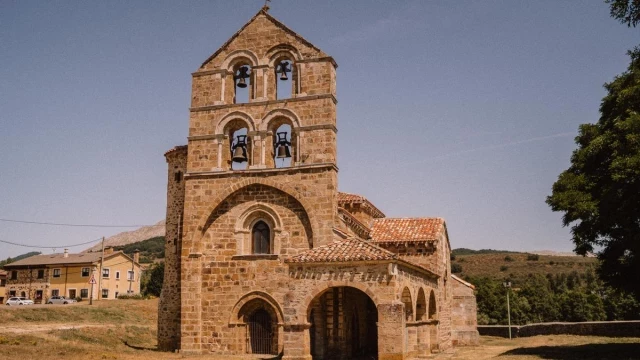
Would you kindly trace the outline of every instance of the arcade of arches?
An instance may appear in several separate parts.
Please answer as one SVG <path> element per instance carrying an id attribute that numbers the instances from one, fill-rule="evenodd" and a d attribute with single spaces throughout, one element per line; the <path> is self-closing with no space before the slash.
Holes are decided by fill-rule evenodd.
<path id="1" fill-rule="evenodd" d="M 474 287 L 451 275 L 450 246 L 446 222 L 441 218 L 389 218 L 365 196 L 338 191 L 336 89 L 337 64 L 330 56 L 272 17 L 264 7 L 193 73 L 188 143 L 164 153 L 168 166 L 165 259 L 165 274 L 158 312 L 158 347 L 167 351 L 179 350 L 183 354 L 212 354 L 237 358 L 279 358 L 293 360 L 330 359 L 403 359 L 422 357 L 457 345 L 477 343 Z"/>

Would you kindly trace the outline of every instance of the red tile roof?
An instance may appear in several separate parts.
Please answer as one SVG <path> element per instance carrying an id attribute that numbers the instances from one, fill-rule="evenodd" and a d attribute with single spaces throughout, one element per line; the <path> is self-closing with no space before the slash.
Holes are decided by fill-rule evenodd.
<path id="1" fill-rule="evenodd" d="M 181 146 L 176 146 L 172 148 L 164 153 L 164 156 L 166 156 L 171 153 L 178 151 L 186 151 L 187 149 L 187 145 L 179 145 Z"/>
<path id="2" fill-rule="evenodd" d="M 288 258 L 286 262 L 294 263 L 333 262 L 368 261 L 385 260 L 394 260 L 398 258 L 396 254 L 381 248 L 368 242 L 354 238 L 350 238 L 343 240 L 335 241 L 331 244 L 312 249 L 295 256 Z"/>
<path id="3" fill-rule="evenodd" d="M 377 218 L 382 218 L 386 215 L 374 205 L 365 197 L 360 195 L 342 192 L 338 192 L 337 195 L 338 206 L 343 207 L 347 204 L 363 204 L 365 212 L 369 213 L 372 217 Z"/>
<path id="4" fill-rule="evenodd" d="M 374 220 L 370 235 L 374 242 L 393 242 L 422 241 L 437 240 L 445 230 L 444 223 L 444 219 L 440 218 L 383 218 Z"/>

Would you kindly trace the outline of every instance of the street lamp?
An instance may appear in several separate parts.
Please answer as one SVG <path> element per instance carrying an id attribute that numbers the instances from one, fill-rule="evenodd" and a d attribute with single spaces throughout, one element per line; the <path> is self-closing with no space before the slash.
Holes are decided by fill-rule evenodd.
<path id="1" fill-rule="evenodd" d="M 511 330 L 510 311 L 509 294 L 509 290 L 511 287 L 511 282 L 509 281 L 505 281 L 504 283 L 503 281 L 503 285 L 507 290 L 507 300 L 508 320 L 508 326 L 509 338 L 511 341 L 512 337 Z"/>

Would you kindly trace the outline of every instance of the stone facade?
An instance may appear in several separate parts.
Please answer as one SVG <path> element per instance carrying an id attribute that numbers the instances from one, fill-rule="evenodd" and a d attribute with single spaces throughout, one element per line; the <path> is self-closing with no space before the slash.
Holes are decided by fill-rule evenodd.
<path id="1" fill-rule="evenodd" d="M 477 321 L 477 309 L 476 300 L 474 292 L 475 287 L 471 284 L 453 275 L 452 280 L 453 301 L 451 309 L 452 335 L 452 341 L 453 345 L 477 345 L 479 342 L 479 337 Z"/>
<path id="2" fill-rule="evenodd" d="M 414 219 L 404 225 L 412 237 L 405 237 L 383 213 L 362 196 L 337 192 L 336 64 L 333 59 L 269 15 L 265 7 L 193 73 L 188 145 L 176 147 L 165 154 L 168 165 L 167 222 L 165 277 L 159 306 L 158 341 L 160 349 L 188 354 L 215 354 L 243 358 L 258 355 L 288 359 L 376 358 L 381 359 L 405 359 L 444 350 L 452 347 L 450 245 L 443 219 Z M 291 77 L 289 97 L 279 98 L 277 88 L 282 78 Z M 241 81 L 247 82 L 248 101 L 240 104 Z M 284 131 L 288 144 L 276 144 L 276 133 Z M 287 146 L 287 156 L 276 157 L 278 146 Z M 285 77 L 281 71 L 283 60 L 291 67 Z M 243 67 L 250 69 L 246 79 L 240 79 Z"/>

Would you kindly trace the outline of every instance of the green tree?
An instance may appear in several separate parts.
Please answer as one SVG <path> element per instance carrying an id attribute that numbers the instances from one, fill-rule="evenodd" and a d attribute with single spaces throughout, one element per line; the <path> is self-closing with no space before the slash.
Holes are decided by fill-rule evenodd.
<path id="1" fill-rule="evenodd" d="M 164 262 L 153 265 L 146 272 L 147 275 L 142 279 L 142 291 L 143 295 L 160 296 L 161 291 L 163 282 L 164 274 Z"/>
<path id="2" fill-rule="evenodd" d="M 628 52 L 631 59 L 629 69 L 604 86 L 609 93 L 603 98 L 600 108 L 601 117 L 596 124 L 581 124 L 576 141 L 578 147 L 572 154 L 570 168 L 561 173 L 553 186 L 552 194 L 546 198 L 553 211 L 564 212 L 563 224 L 570 227 L 576 253 L 583 255 L 596 251 L 601 262 L 597 273 L 608 285 L 631 292 L 640 300 L 640 284 L 635 277 L 640 271 L 640 47 Z"/>
<path id="3" fill-rule="evenodd" d="M 626 24 L 630 27 L 632 26 L 634 27 L 640 23 L 640 0 L 605 0 L 605 4 L 606 3 L 610 5 L 610 16 L 620 21 L 621 23 Z"/>

